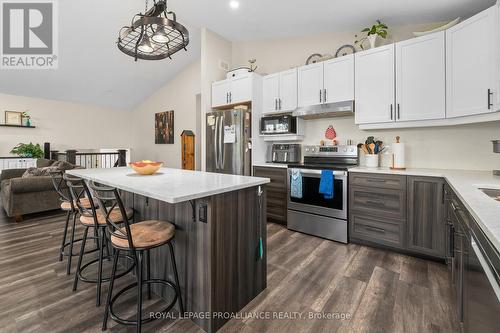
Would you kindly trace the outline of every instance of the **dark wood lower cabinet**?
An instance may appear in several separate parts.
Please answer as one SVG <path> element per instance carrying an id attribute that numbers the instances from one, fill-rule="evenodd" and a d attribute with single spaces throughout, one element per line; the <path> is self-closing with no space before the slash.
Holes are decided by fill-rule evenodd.
<path id="1" fill-rule="evenodd" d="M 440 178 L 407 176 L 407 195 L 408 201 L 407 208 L 407 250 L 440 258 L 445 258 L 445 224 L 444 213 L 445 209 L 444 194 L 444 180 Z"/>
<path id="2" fill-rule="evenodd" d="M 445 206 L 444 201 L 444 180 L 440 178 L 393 175 L 365 174 L 354 173 L 349 175 L 349 227 L 350 241 L 395 249 L 402 252 L 441 259 L 445 259 L 446 221 L 444 217 Z"/>
<path id="3" fill-rule="evenodd" d="M 229 319 L 228 315 L 239 311 L 263 290 L 267 287 L 267 245 L 266 241 L 267 229 L 265 221 L 266 186 L 244 189 L 194 200 L 195 212 L 190 202 L 171 204 L 124 191 L 121 195 L 125 205 L 134 208 L 134 221 L 153 219 L 165 220 L 175 224 L 176 232 L 173 242 L 182 295 L 186 312 L 193 314 L 211 314 L 205 317 L 197 316 L 191 319 L 207 332 L 215 332 Z M 151 277 L 156 278 L 167 278 L 173 281 L 173 275 L 168 248 L 163 246 L 151 250 Z M 153 291 L 168 300 L 172 297 L 171 290 L 160 285 L 152 285 Z"/>
<path id="4" fill-rule="evenodd" d="M 267 191 L 267 221 L 274 222 L 285 225 L 287 224 L 287 202 L 288 198 L 287 193 L 287 168 L 271 167 L 254 167 L 254 176 L 259 177 L 270 178 L 271 182 L 266 185 Z"/>

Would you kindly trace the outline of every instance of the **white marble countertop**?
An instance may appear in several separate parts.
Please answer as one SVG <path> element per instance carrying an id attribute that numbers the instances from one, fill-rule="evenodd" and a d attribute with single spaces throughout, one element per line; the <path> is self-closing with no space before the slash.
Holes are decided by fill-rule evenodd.
<path id="1" fill-rule="evenodd" d="M 92 169 L 82 169 L 68 170 L 67 173 L 71 175 L 98 182 L 102 184 L 115 187 L 123 190 L 170 203 L 177 203 L 210 196 L 265 184 L 271 181 L 267 178 L 242 176 L 223 174 L 167 168 L 161 168 L 158 173 L 150 176 L 143 176 L 136 173 L 129 167 L 118 167 L 120 168 Z"/>
<path id="2" fill-rule="evenodd" d="M 420 169 L 392 170 L 388 168 L 376 168 L 357 167 L 349 169 L 349 172 L 375 173 L 384 174 L 438 177 L 445 178 L 448 183 L 458 196 L 476 221 L 495 247 L 500 253 L 500 202 L 496 201 L 482 192 L 479 188 L 496 188 L 500 189 L 500 177 L 493 175 L 491 171 L 448 170 L 440 169 Z"/>
<path id="3" fill-rule="evenodd" d="M 288 166 L 288 164 L 284 163 L 273 163 L 263 162 L 261 163 L 256 163 L 252 165 L 255 167 L 264 167 L 281 168 L 287 168 Z"/>

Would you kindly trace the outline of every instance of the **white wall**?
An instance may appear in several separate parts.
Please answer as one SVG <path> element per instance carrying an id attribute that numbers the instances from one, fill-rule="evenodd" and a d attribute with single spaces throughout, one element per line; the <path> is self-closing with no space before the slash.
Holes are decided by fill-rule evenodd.
<path id="1" fill-rule="evenodd" d="M 195 134 L 195 143 L 200 144 L 200 132 L 196 124 L 197 111 L 196 96 L 200 91 L 200 61 L 197 60 L 184 69 L 174 78 L 148 98 L 138 107 L 132 113 L 132 134 L 133 140 L 132 145 L 133 149 L 132 156 L 132 160 L 139 160 L 146 159 L 164 162 L 166 167 L 181 168 L 181 140 L 180 135 L 184 129 L 192 130 Z M 155 144 L 154 131 L 154 114 L 160 112 L 174 110 L 174 144 Z"/>
<path id="2" fill-rule="evenodd" d="M 131 141 L 129 134 L 131 129 L 130 111 L 97 107 L 88 105 L 77 104 L 45 99 L 34 98 L 14 95 L 0 94 L 0 123 L 4 123 L 4 116 L 3 111 L 28 111 L 32 118 L 32 122 L 37 128 L 33 129 L 0 127 L 0 156 L 8 156 L 12 147 L 21 142 L 26 143 L 30 142 L 37 143 L 43 146 L 43 142 L 51 142 L 51 150 L 82 149 L 113 148 L 129 148 Z"/>
<path id="3" fill-rule="evenodd" d="M 363 142 L 367 136 L 373 135 L 385 142 L 391 142 L 397 134 L 401 136 L 407 147 L 407 167 L 491 170 L 500 168 L 500 154 L 492 153 L 491 139 L 500 139 L 500 122 L 433 128 L 403 129 L 393 130 L 361 131 L 354 123 L 354 117 L 335 118 L 310 120 L 305 122 L 305 137 L 304 144 L 318 144 L 324 137 L 324 132 L 329 124 L 333 124 L 340 140 L 352 139 L 356 142 Z M 257 72 L 266 74 L 273 73 L 290 68 L 303 65 L 311 53 L 334 54 L 336 49 L 344 44 L 353 44 L 355 32 L 344 32 L 342 33 L 331 33 L 291 38 L 233 43 L 232 56 L 233 67 L 247 65 L 248 59 L 256 58 L 258 67 Z M 393 42 L 411 38 L 413 31 L 423 31 L 440 24 L 417 25 L 391 28 L 388 42 Z"/>
<path id="4" fill-rule="evenodd" d="M 205 139 L 206 121 L 205 114 L 211 111 L 211 86 L 212 82 L 225 79 L 226 73 L 219 65 L 220 61 L 226 62 L 231 67 L 232 49 L 232 43 L 215 33 L 203 27 L 201 34 L 201 114 L 198 116 L 201 117 L 201 131 L 203 140 L 202 143 L 201 152 L 202 170 L 205 170 L 206 153 Z"/>

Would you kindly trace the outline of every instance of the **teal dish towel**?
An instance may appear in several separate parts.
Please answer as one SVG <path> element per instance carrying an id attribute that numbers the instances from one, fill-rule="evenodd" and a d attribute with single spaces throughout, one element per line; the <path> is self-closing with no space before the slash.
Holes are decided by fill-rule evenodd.
<path id="1" fill-rule="evenodd" d="M 291 190 L 291 197 L 294 198 L 300 199 L 303 197 L 302 184 L 302 175 L 299 169 L 292 169 L 291 176 L 290 184 Z"/>
<path id="2" fill-rule="evenodd" d="M 324 195 L 325 200 L 326 199 L 333 199 L 334 195 L 334 178 L 333 171 L 331 170 L 322 170 L 321 175 L 319 189 L 319 193 Z"/>

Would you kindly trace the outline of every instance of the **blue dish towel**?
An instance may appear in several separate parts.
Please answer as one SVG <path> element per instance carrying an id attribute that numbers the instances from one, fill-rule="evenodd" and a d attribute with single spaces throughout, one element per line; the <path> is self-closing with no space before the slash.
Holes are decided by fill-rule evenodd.
<path id="1" fill-rule="evenodd" d="M 291 197 L 299 199 L 301 199 L 303 195 L 302 186 L 302 175 L 300 171 L 296 169 L 293 169 L 291 173 L 291 185 L 290 183 L 291 191 Z"/>
<path id="2" fill-rule="evenodd" d="M 325 199 L 333 199 L 334 195 L 334 178 L 333 171 L 331 170 L 322 170 L 321 174 L 319 190 L 319 193 L 323 194 Z"/>

